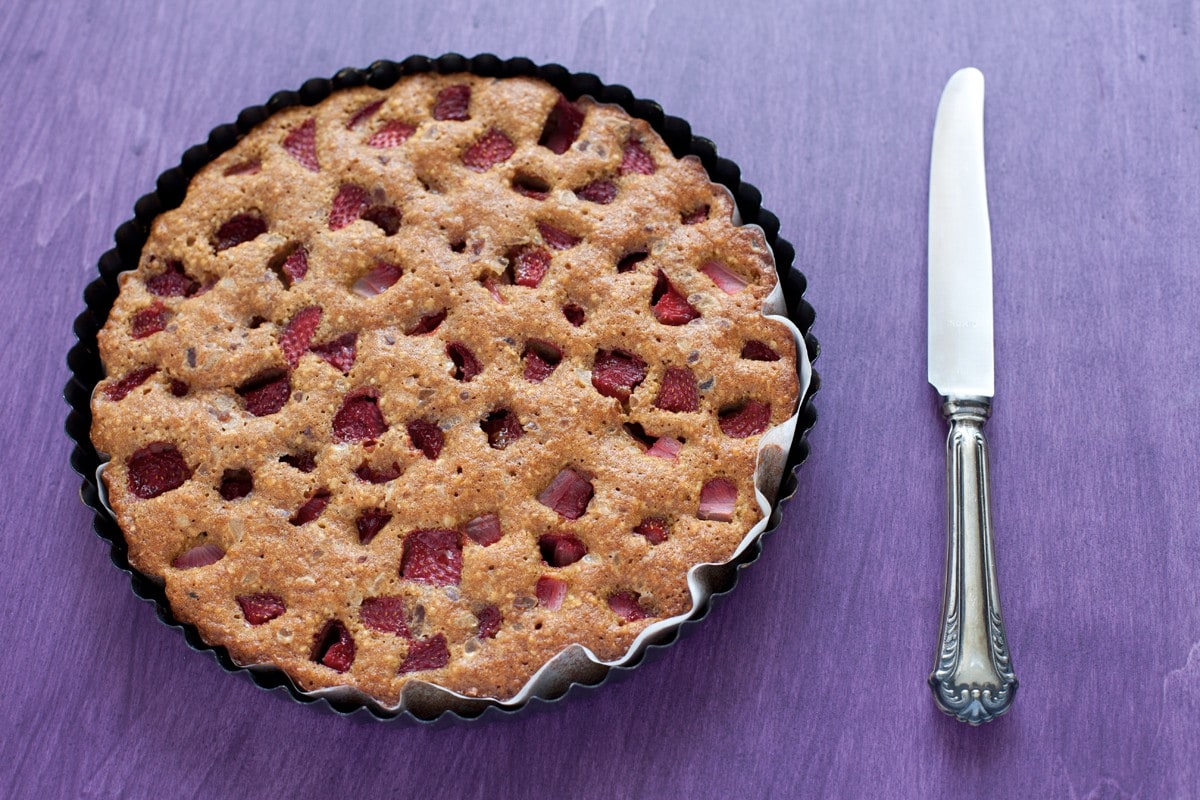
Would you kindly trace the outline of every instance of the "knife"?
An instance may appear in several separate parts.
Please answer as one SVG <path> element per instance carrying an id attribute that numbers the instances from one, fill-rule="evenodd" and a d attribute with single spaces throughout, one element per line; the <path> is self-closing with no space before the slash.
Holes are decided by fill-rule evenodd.
<path id="1" fill-rule="evenodd" d="M 941 397 L 942 412 L 950 427 L 947 442 L 947 548 L 943 607 L 936 664 L 928 680 L 939 709 L 959 720 L 977 726 L 1009 711 L 1018 686 L 1012 668 L 999 599 L 989 507 L 988 450 L 983 428 L 990 415 L 994 390 L 992 260 L 986 190 L 983 139 L 984 79 L 978 69 L 966 68 L 953 74 L 942 93 L 934 129 L 930 176 L 928 255 L 928 379 Z"/>

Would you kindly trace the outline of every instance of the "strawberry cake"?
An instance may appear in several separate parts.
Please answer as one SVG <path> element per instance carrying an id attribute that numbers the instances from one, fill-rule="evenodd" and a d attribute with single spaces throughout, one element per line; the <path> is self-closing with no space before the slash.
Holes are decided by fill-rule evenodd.
<path id="1" fill-rule="evenodd" d="M 617 662 L 655 623 L 685 618 L 695 607 L 688 573 L 698 564 L 727 562 L 764 521 L 764 502 L 781 475 L 780 447 L 764 472 L 764 439 L 793 419 L 801 392 L 795 328 L 764 313 L 780 297 L 773 259 L 759 228 L 738 225 L 732 200 L 692 157 L 677 159 L 647 123 L 585 97 L 573 102 L 536 79 L 424 74 L 405 77 L 388 89 L 355 88 L 273 114 L 192 178 L 182 205 L 155 218 L 136 270 L 121 273 L 119 295 L 97 340 L 107 376 L 92 395 L 92 441 L 105 460 L 104 488 L 136 569 L 160 582 L 174 614 L 242 665 L 278 666 L 305 692 L 341 691 L 384 708 L 402 708 L 407 687 L 433 685 L 463 697 L 511 701 L 555 655 L 577 644 L 601 662 Z"/>

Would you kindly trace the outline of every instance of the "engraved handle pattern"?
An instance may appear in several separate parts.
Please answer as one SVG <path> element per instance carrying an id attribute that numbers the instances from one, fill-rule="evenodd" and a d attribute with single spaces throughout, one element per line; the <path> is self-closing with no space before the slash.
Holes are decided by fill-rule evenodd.
<path id="1" fill-rule="evenodd" d="M 1012 667 L 1000 606 L 993 547 L 989 498 L 988 455 L 983 427 L 991 411 L 988 398 L 950 399 L 943 404 L 943 413 L 950 425 L 947 445 L 948 531 L 944 601 L 937 661 L 929 680 L 938 707 L 949 715 L 975 726 L 989 721 L 1009 711 L 1018 686 Z"/>

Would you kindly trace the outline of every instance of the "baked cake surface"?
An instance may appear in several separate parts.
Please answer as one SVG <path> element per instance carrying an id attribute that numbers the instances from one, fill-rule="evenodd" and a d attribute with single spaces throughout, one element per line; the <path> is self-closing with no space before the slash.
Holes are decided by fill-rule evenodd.
<path id="1" fill-rule="evenodd" d="M 760 437 L 793 415 L 800 391 L 791 329 L 761 312 L 777 281 L 771 255 L 758 229 L 733 225 L 733 202 L 693 158 L 675 159 L 652 128 L 616 107 L 566 99 L 540 80 L 430 74 L 405 77 L 387 91 L 361 87 L 273 115 L 193 178 L 182 206 L 156 217 L 136 271 L 127 272 L 98 344 L 108 377 L 93 395 L 93 443 L 110 460 L 102 477 L 136 569 L 163 582 L 174 613 L 242 664 L 277 664 L 305 690 L 347 685 L 393 707 L 408 680 L 420 679 L 469 696 L 509 699 L 556 653 L 577 642 L 603 660 L 619 659 L 648 625 L 691 610 L 687 573 L 695 564 L 727 562 L 762 515 L 753 490 Z"/>

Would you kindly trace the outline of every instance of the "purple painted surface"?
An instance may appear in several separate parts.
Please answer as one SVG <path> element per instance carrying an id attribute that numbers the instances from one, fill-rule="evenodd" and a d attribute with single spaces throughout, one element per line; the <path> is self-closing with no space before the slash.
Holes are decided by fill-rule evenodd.
<path id="1" fill-rule="evenodd" d="M 0 571 L 0 796 L 15 797 L 443 796 L 448 797 L 1200 797 L 1200 534 L 1195 515 L 1200 444 L 1200 10 L 1195 3 L 1058 5 L 1021 0 L 962 9 L 955 1 L 779 2 L 736 14 L 714 0 L 684 4 L 626 2 L 361 4 L 104 4 L 11 4 L 0 16 L 0 258 L 0 324 L 5 566 Z M 261 691 L 190 650 L 131 591 L 91 529 L 61 430 L 71 320 L 113 230 L 163 169 L 243 107 L 346 65 L 455 50 L 556 61 L 656 99 L 738 162 L 778 216 L 806 274 L 823 349 L 819 421 L 790 516 L 737 588 L 694 633 L 625 680 L 513 720 L 435 730 L 342 719 Z M 997 407 L 990 428 L 999 570 L 1020 692 L 1011 715 L 984 729 L 968 729 L 936 713 L 923 681 L 932 664 L 943 555 L 942 423 L 924 376 L 924 270 L 928 153 L 937 95 L 950 73 L 972 63 L 988 76 L 987 142 L 996 270 Z"/>

